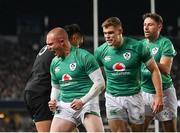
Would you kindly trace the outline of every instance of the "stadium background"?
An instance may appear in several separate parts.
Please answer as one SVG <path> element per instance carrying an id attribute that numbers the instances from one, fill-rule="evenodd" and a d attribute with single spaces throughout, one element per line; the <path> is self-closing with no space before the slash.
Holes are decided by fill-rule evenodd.
<path id="1" fill-rule="evenodd" d="M 34 126 L 23 104 L 23 91 L 35 57 L 39 49 L 43 46 L 47 30 L 57 26 L 62 26 L 73 23 L 78 23 L 85 35 L 85 42 L 82 47 L 93 53 L 93 0 L 55 0 L 51 1 L 33 0 L 29 0 L 25 1 L 21 0 L 0 0 L 0 131 L 22 131 L 26 132 L 31 131 L 35 131 Z M 98 22 L 99 26 L 98 30 L 99 40 L 99 44 L 104 41 L 102 35 L 102 30 L 100 26 L 104 19 L 110 16 L 116 16 L 120 18 L 123 24 L 124 32 L 125 35 L 134 37 L 138 39 L 143 38 L 142 19 L 142 14 L 150 11 L 150 0 L 140 0 L 136 1 L 130 0 L 98 0 Z M 156 12 L 162 16 L 164 20 L 164 26 L 162 34 L 169 37 L 172 41 L 177 52 L 178 53 L 174 60 L 172 71 L 172 76 L 176 90 L 178 99 L 180 99 L 180 62 L 179 58 L 180 44 L 180 0 L 155 0 L 155 6 Z M 107 125 L 104 107 L 104 99 L 101 94 L 101 107 L 104 125 Z M 180 113 L 178 115 L 178 126 L 180 123 Z M 150 130 L 154 131 L 154 125 L 152 125 Z M 178 127 L 178 131 L 180 131 L 180 127 Z"/>

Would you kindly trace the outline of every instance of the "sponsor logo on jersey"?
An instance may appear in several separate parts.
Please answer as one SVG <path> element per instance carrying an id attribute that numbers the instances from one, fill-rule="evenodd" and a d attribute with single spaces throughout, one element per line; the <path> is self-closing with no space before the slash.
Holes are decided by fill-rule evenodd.
<path id="1" fill-rule="evenodd" d="M 155 55 L 158 51 L 159 48 L 156 47 L 152 49 L 152 54 Z"/>
<path id="2" fill-rule="evenodd" d="M 131 53 L 129 52 L 127 52 L 123 54 L 124 59 L 129 60 L 131 57 Z"/>
<path id="3" fill-rule="evenodd" d="M 122 63 L 117 63 L 113 65 L 113 70 L 116 71 L 124 71 L 125 69 L 125 65 Z"/>
<path id="4" fill-rule="evenodd" d="M 40 56 L 47 50 L 47 46 L 44 46 L 40 51 L 38 55 Z"/>
<path id="5" fill-rule="evenodd" d="M 71 63 L 69 66 L 70 70 L 73 71 L 76 69 L 76 63 Z"/>
<path id="6" fill-rule="evenodd" d="M 64 74 L 62 77 L 62 81 L 65 81 L 72 80 L 71 76 L 68 74 Z"/>
<path id="7" fill-rule="evenodd" d="M 60 67 L 56 67 L 55 70 L 55 72 L 59 72 L 60 71 Z"/>
<path id="8" fill-rule="evenodd" d="M 111 56 L 105 56 L 104 59 L 106 61 L 111 61 Z"/>

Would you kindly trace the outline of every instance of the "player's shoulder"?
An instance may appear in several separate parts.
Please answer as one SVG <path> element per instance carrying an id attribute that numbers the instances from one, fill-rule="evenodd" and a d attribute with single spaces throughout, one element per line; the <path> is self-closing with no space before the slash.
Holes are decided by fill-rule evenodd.
<path id="1" fill-rule="evenodd" d="M 172 43 L 170 39 L 167 37 L 160 35 L 158 39 L 159 42 L 166 43 Z"/>
<path id="2" fill-rule="evenodd" d="M 60 62 L 58 61 L 62 58 L 61 57 L 55 56 L 52 60 L 51 64 L 56 64 L 58 62 Z"/>
<path id="3" fill-rule="evenodd" d="M 138 40 L 140 41 L 139 42 L 144 44 L 147 43 L 147 39 L 146 38 L 142 38 Z"/>
<path id="4" fill-rule="evenodd" d="M 98 46 L 98 49 L 102 49 L 108 47 L 108 46 L 107 42 L 105 42 L 99 45 L 101 46 Z"/>
<path id="5" fill-rule="evenodd" d="M 100 44 L 100 46 L 98 46 L 95 50 L 95 52 L 100 51 L 106 51 L 104 50 L 108 49 L 108 45 L 107 42 L 103 42 L 105 43 Z"/>
<path id="6" fill-rule="evenodd" d="M 124 43 L 125 43 L 127 47 L 132 48 L 139 47 L 143 47 L 142 44 L 143 46 L 143 42 L 142 41 L 135 38 L 129 37 L 124 37 Z"/>
<path id="7" fill-rule="evenodd" d="M 75 51 L 75 53 L 79 55 L 92 55 L 92 53 L 85 49 L 79 48 L 75 48 L 76 53 Z"/>

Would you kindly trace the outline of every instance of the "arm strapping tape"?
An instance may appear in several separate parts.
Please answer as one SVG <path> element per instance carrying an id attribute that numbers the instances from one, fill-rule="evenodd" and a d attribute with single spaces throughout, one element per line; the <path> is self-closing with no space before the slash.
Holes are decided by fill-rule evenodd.
<path id="1" fill-rule="evenodd" d="M 103 89 L 104 91 L 105 86 L 105 82 L 103 77 L 102 72 L 100 68 L 99 68 L 90 74 L 89 75 L 90 78 L 93 82 L 94 83 L 87 94 L 83 97 L 82 96 L 81 100 L 84 104 L 95 97 L 99 95 L 102 91 Z"/>
<path id="2" fill-rule="evenodd" d="M 50 99 L 53 100 L 57 100 L 60 93 L 60 89 L 59 89 L 58 85 L 52 85 Z"/>

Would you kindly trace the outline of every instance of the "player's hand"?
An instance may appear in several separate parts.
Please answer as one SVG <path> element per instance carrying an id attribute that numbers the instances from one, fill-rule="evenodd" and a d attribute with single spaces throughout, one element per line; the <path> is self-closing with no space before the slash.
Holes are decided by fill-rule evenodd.
<path id="1" fill-rule="evenodd" d="M 79 99 L 74 99 L 71 104 L 71 108 L 75 110 L 78 110 L 82 108 L 83 104 L 81 100 Z"/>
<path id="2" fill-rule="evenodd" d="M 50 100 L 48 103 L 48 105 L 51 111 L 55 112 L 56 110 L 57 103 L 56 100 Z"/>
<path id="3" fill-rule="evenodd" d="M 158 113 L 162 111 L 163 109 L 164 104 L 163 101 L 163 96 L 155 96 L 154 99 L 152 107 L 153 111 L 153 113 Z"/>

